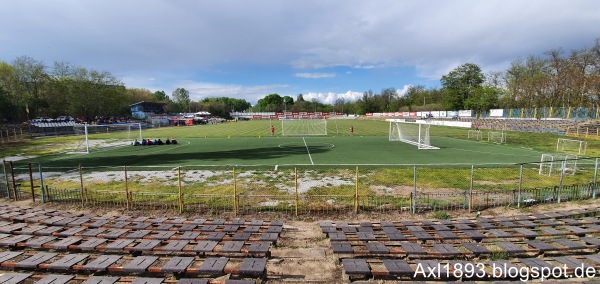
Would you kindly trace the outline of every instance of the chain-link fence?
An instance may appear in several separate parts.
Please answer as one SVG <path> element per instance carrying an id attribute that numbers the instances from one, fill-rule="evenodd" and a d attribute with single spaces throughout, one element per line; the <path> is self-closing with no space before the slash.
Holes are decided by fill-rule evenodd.
<path id="1" fill-rule="evenodd" d="M 574 200 L 596 198 L 598 159 L 579 159 L 566 161 L 553 161 L 542 163 L 450 166 L 446 165 L 420 165 L 379 168 L 367 167 L 292 168 L 266 169 L 262 167 L 204 167 L 200 166 L 170 167 L 85 167 L 59 168 L 33 164 L 4 162 L 0 188 L 0 194 L 13 200 L 30 199 L 39 202 L 57 202 L 131 210 L 167 210 L 205 214 L 225 214 L 242 215 L 272 212 L 294 216 L 304 215 L 311 216 L 338 214 L 354 214 L 360 212 L 386 213 L 407 211 L 412 212 L 459 210 L 480 210 L 493 207 L 508 206 L 520 207 L 543 203 L 557 203 Z"/>

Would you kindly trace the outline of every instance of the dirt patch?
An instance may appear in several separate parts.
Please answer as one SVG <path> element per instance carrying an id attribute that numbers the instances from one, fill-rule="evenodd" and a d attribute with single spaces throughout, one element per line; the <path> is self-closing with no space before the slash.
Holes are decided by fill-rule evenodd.
<path id="1" fill-rule="evenodd" d="M 269 272 L 269 283 L 293 282 L 304 283 L 308 282 L 315 283 L 343 283 L 338 281 L 341 274 L 341 267 L 337 264 L 330 247 L 329 241 L 322 232 L 317 222 L 308 222 L 293 221 L 287 222 L 283 232 L 276 246 L 271 250 L 272 254 L 272 258 L 269 262 L 267 269 Z"/>

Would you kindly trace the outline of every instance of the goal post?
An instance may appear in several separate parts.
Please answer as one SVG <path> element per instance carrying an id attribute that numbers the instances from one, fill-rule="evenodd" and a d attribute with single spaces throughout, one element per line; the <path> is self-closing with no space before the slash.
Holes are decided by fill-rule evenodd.
<path id="1" fill-rule="evenodd" d="M 562 138 L 558 138 L 557 143 L 557 152 L 561 152 L 580 155 L 584 155 L 586 154 L 587 146 L 587 142 L 582 140 L 578 140 Z"/>
<path id="2" fill-rule="evenodd" d="M 283 136 L 327 136 L 327 120 L 324 118 L 281 118 L 281 130 Z"/>
<path id="3" fill-rule="evenodd" d="M 500 144 L 506 143 L 506 137 L 504 132 L 488 132 L 488 142 L 490 142 Z"/>
<path id="4" fill-rule="evenodd" d="M 569 154 L 561 153 L 548 153 L 546 154 L 542 154 L 540 164 L 539 171 L 539 175 L 546 176 L 552 176 L 552 174 L 559 174 L 574 175 L 577 171 L 577 164 L 578 156 Z"/>
<path id="5" fill-rule="evenodd" d="M 68 153 L 78 154 L 86 154 L 92 151 L 105 148 L 132 145 L 135 140 L 141 141 L 143 139 L 141 123 L 121 123 L 117 124 L 95 125 L 86 124 L 76 125 L 74 127 L 74 133 L 78 138 L 75 144 Z"/>
<path id="6" fill-rule="evenodd" d="M 417 123 L 413 123 L 401 121 L 396 121 L 390 120 L 389 135 L 389 141 L 398 141 L 417 146 L 419 150 L 420 149 L 426 150 L 429 149 L 441 149 L 438 147 L 432 146 L 430 142 L 430 124 Z"/>

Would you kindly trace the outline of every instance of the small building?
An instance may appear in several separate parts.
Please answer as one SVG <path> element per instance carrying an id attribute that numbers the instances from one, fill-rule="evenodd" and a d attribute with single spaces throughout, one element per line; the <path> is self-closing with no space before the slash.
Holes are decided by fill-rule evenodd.
<path id="1" fill-rule="evenodd" d="M 130 105 L 130 109 L 133 117 L 137 119 L 146 119 L 147 116 L 152 115 L 163 114 L 166 103 L 147 102 L 143 101 Z"/>

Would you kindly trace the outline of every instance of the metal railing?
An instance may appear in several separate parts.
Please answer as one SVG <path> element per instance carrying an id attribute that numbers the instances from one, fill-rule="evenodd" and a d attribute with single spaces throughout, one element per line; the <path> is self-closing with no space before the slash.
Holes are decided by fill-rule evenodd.
<path id="1" fill-rule="evenodd" d="M 391 168 L 351 168 L 345 167 L 325 169 L 301 168 L 280 169 L 276 171 L 250 167 L 240 168 L 213 168 L 187 167 L 167 168 L 145 167 L 102 167 L 53 168 L 35 164 L 22 164 L 4 161 L 0 181 L 0 196 L 13 200 L 31 200 L 37 202 L 57 202 L 85 206 L 120 208 L 126 210 L 167 210 L 205 214 L 227 214 L 239 215 L 274 212 L 294 216 L 305 216 L 337 214 L 412 212 L 463 210 L 473 211 L 502 206 L 521 207 L 544 203 L 558 203 L 568 201 L 596 198 L 598 159 L 578 159 L 576 171 L 572 168 L 551 172 L 540 175 L 541 163 L 494 165 L 449 166 L 439 165 L 401 165 Z"/>

